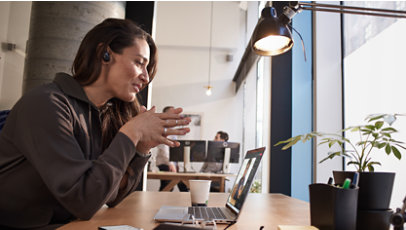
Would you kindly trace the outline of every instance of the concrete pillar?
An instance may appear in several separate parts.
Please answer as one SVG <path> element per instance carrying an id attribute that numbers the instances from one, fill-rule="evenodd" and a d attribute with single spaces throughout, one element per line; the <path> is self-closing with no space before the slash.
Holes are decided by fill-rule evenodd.
<path id="1" fill-rule="evenodd" d="M 125 14 L 125 2 L 83 2 L 79 1 L 75 2 L 39 2 L 33 1 L 32 6 L 29 35 L 27 43 L 27 51 L 24 70 L 23 87 L 23 93 L 36 86 L 46 83 L 51 82 L 56 72 L 65 72 L 70 73 L 72 64 L 76 53 L 82 39 L 89 30 L 106 18 L 124 18 Z"/>

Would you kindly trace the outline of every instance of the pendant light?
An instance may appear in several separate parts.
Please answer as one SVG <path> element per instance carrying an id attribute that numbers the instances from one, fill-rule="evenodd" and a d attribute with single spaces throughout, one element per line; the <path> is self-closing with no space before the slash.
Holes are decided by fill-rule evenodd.
<path id="1" fill-rule="evenodd" d="M 211 84 L 211 65 L 212 47 L 212 36 L 213 18 L 213 1 L 211 1 L 211 10 L 210 27 L 210 39 L 209 54 L 208 73 L 208 85 L 203 87 L 206 88 L 206 95 L 208 96 L 212 95 L 212 88 L 213 88 Z"/>

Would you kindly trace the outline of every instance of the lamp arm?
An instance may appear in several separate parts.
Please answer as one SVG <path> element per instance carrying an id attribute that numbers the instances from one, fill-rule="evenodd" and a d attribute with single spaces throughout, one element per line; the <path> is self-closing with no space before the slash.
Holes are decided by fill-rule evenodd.
<path id="1" fill-rule="evenodd" d="M 371 8 L 362 7 L 348 6 L 339 5 L 325 4 L 316 3 L 300 2 L 292 2 L 294 3 L 289 5 L 290 8 L 306 10 L 330 12 L 339 13 L 356 14 L 361 15 L 380 16 L 385 17 L 402 18 L 406 18 L 406 11 L 394 10 L 385 9 Z"/>

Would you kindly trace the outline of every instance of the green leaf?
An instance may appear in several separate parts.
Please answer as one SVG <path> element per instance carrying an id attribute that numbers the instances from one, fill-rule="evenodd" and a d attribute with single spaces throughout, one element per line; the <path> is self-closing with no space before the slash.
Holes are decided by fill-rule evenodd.
<path id="1" fill-rule="evenodd" d="M 358 126 L 352 126 L 348 127 L 340 131 L 344 132 L 348 131 L 355 132 L 360 130 L 360 127 Z"/>
<path id="2" fill-rule="evenodd" d="M 379 115 L 374 115 L 376 116 L 372 115 L 370 115 L 366 118 L 369 119 L 368 122 L 369 124 L 369 122 L 383 118 L 385 115 L 386 114 L 383 114 Z"/>
<path id="3" fill-rule="evenodd" d="M 385 131 L 398 132 L 395 128 L 389 127 L 385 127 L 387 128 L 384 128 L 380 131 Z"/>
<path id="4" fill-rule="evenodd" d="M 282 147 L 282 150 L 285 150 L 296 144 L 301 138 L 301 136 L 297 136 L 295 139 L 286 145 Z"/>
<path id="5" fill-rule="evenodd" d="M 391 146 L 392 152 L 394 153 L 395 157 L 399 159 L 400 161 L 401 157 L 401 154 L 398 149 L 394 146 Z"/>
<path id="6" fill-rule="evenodd" d="M 341 155 L 345 156 L 346 157 L 351 158 L 351 155 L 350 155 L 345 152 L 344 151 Z"/>
<path id="7" fill-rule="evenodd" d="M 340 153 L 342 152 L 338 151 L 336 152 L 328 153 L 330 154 L 319 162 L 320 163 L 321 163 L 329 159 L 333 159 L 334 157 L 339 156 L 342 154 Z"/>
<path id="8" fill-rule="evenodd" d="M 367 164 L 368 170 L 368 171 L 373 172 L 374 172 L 374 168 L 373 165 L 369 164 L 368 166 Z"/>
<path id="9" fill-rule="evenodd" d="M 365 125 L 364 127 L 369 130 L 371 130 L 371 131 L 376 129 L 377 128 L 373 125 Z"/>
<path id="10" fill-rule="evenodd" d="M 381 134 L 387 137 L 391 138 L 391 135 L 388 133 L 383 133 Z"/>
<path id="11" fill-rule="evenodd" d="M 336 142 L 337 144 L 337 140 L 333 140 L 329 142 L 329 148 L 331 148 Z"/>
<path id="12" fill-rule="evenodd" d="M 381 148 L 385 147 L 386 143 L 377 143 L 377 147 L 380 149 L 383 149 Z"/>
<path id="13" fill-rule="evenodd" d="M 360 128 L 360 131 L 363 132 L 368 132 L 370 133 L 374 130 L 372 129 L 367 129 L 364 127 L 365 128 Z M 370 126 L 373 127 L 375 126 Z"/>
<path id="14" fill-rule="evenodd" d="M 341 139 L 348 143 L 351 143 L 351 141 L 347 138 L 344 137 Z"/>
<path id="15" fill-rule="evenodd" d="M 313 137 L 312 133 L 309 133 L 305 135 L 302 141 L 304 142 L 302 143 L 304 143 L 309 140 L 313 138 L 314 136 Z"/>
<path id="16" fill-rule="evenodd" d="M 368 162 L 368 167 L 369 171 L 372 171 L 373 173 L 374 169 L 373 165 L 381 165 L 381 163 L 379 162 L 374 161 L 369 163 Z"/>
<path id="17" fill-rule="evenodd" d="M 404 144 L 404 142 L 393 140 L 395 139 L 390 139 L 389 141 L 393 143 L 402 144 Z"/>
<path id="18" fill-rule="evenodd" d="M 357 146 L 361 146 L 365 144 L 367 142 L 363 141 L 358 142 L 356 144 Z"/>
<path id="19" fill-rule="evenodd" d="M 296 136 L 297 137 L 292 137 L 286 140 L 283 140 L 278 142 L 273 146 L 277 146 L 285 143 L 291 142 L 294 138 L 298 137 Z"/>
<path id="20" fill-rule="evenodd" d="M 386 144 L 385 151 L 388 155 L 391 153 L 391 148 L 390 144 Z"/>
<path id="21" fill-rule="evenodd" d="M 382 121 L 377 121 L 375 124 L 375 128 L 378 129 L 379 129 L 383 126 L 384 122 Z"/>

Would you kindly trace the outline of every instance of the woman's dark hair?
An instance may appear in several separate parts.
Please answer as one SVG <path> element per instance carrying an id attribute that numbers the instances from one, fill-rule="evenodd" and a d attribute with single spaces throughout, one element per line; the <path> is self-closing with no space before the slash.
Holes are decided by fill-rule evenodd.
<path id="1" fill-rule="evenodd" d="M 100 74 L 103 61 L 103 56 L 109 47 L 113 52 L 121 54 L 124 48 L 132 46 L 136 38 L 145 40 L 149 46 L 150 52 L 149 62 L 147 69 L 149 76 L 151 82 L 156 72 L 157 58 L 157 48 L 151 36 L 130 20 L 126 19 L 117 19 L 109 18 L 97 25 L 87 33 L 81 43 L 72 66 L 72 73 L 74 78 L 83 86 L 89 85 L 96 81 Z M 101 113 L 102 129 L 103 149 L 107 148 L 110 143 L 120 128 L 132 117 L 138 114 L 140 105 L 137 99 L 133 102 L 127 102 L 114 98 L 100 109 Z"/>

